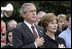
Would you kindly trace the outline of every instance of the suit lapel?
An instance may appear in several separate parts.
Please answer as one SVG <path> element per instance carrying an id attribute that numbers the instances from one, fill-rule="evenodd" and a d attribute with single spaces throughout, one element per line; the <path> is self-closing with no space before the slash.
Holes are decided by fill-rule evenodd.
<path id="1" fill-rule="evenodd" d="M 24 29 L 26 34 L 27 34 L 30 39 L 35 40 L 33 35 L 31 31 L 28 26 L 24 23 L 23 26 Z"/>
<path id="2" fill-rule="evenodd" d="M 44 35 L 41 33 L 43 33 L 42 29 L 35 25 L 38 32 L 39 37 L 40 37 Z"/>

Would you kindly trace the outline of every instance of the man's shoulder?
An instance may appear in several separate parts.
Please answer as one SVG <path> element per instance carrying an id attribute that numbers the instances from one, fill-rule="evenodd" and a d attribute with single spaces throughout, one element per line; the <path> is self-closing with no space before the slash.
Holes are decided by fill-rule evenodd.
<path id="1" fill-rule="evenodd" d="M 13 34 L 16 32 L 17 33 L 22 33 L 23 30 L 24 32 L 25 27 L 24 29 L 23 23 L 21 24 L 12 30 Z"/>
<path id="2" fill-rule="evenodd" d="M 63 39 L 66 35 L 67 30 L 66 32 L 66 30 L 64 31 L 60 34 L 59 33 L 59 37 L 63 37 Z"/>
<path id="3" fill-rule="evenodd" d="M 25 23 L 22 23 L 15 28 L 15 29 L 19 30 L 23 28 L 24 24 Z"/>
<path id="4" fill-rule="evenodd" d="M 62 34 L 66 34 L 67 32 L 67 30 L 66 30 L 61 33 Z"/>

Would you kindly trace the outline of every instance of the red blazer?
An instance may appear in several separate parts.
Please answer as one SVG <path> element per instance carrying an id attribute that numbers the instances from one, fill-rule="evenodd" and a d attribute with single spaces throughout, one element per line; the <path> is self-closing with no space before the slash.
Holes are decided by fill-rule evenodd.
<path id="1" fill-rule="evenodd" d="M 2 25 L 1 23 L 1 35 L 3 31 Z"/>

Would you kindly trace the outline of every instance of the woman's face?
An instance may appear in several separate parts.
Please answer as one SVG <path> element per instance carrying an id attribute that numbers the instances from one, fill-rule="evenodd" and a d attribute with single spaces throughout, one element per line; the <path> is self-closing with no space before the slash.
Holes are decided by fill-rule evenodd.
<path id="1" fill-rule="evenodd" d="M 54 20 L 53 21 L 49 23 L 47 27 L 47 31 L 55 33 L 53 32 L 56 32 L 57 28 L 57 22 L 58 21 Z"/>
<path id="2" fill-rule="evenodd" d="M 4 33 L 6 33 L 6 26 L 5 22 L 2 22 L 3 32 Z"/>
<path id="3" fill-rule="evenodd" d="M 12 37 L 12 32 L 9 32 L 8 37 L 9 42 L 12 43 L 13 42 Z"/>
<path id="4" fill-rule="evenodd" d="M 62 27 L 65 22 L 65 19 L 61 18 L 60 18 L 58 22 L 59 29 L 63 30 L 62 29 Z"/>

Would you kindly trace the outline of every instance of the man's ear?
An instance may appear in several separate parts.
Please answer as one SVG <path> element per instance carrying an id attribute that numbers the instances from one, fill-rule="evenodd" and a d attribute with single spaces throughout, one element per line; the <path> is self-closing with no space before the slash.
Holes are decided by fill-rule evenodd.
<path id="1" fill-rule="evenodd" d="M 21 14 L 22 18 L 25 18 L 25 14 L 23 13 Z"/>

